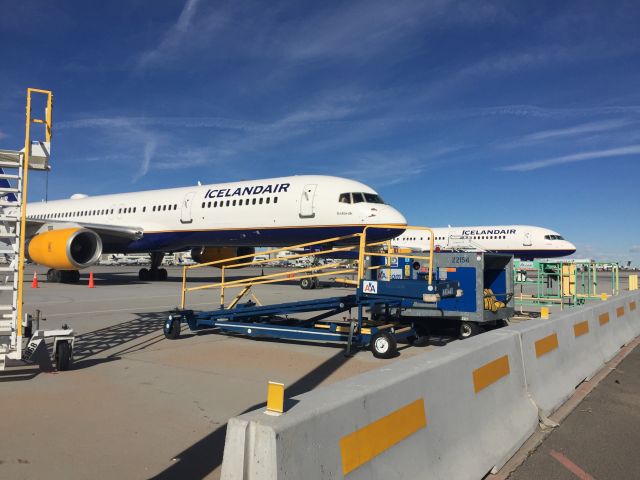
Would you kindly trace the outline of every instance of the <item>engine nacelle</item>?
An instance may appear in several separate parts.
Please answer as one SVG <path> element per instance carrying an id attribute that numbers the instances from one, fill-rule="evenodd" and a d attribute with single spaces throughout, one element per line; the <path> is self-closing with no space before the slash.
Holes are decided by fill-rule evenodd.
<path id="1" fill-rule="evenodd" d="M 67 228 L 48 231 L 35 235 L 29 242 L 27 250 L 29 259 L 38 264 L 58 270 L 75 270 L 87 267 L 97 262 L 102 252 L 102 242 L 99 236 L 93 231 L 82 228 Z"/>
<path id="2" fill-rule="evenodd" d="M 251 247 L 200 247 L 191 250 L 191 256 L 194 261 L 200 264 L 223 260 L 245 255 L 253 255 L 255 252 L 255 248 Z M 252 258 L 248 257 L 243 259 L 226 262 L 213 265 L 215 267 L 220 267 L 250 262 Z"/>

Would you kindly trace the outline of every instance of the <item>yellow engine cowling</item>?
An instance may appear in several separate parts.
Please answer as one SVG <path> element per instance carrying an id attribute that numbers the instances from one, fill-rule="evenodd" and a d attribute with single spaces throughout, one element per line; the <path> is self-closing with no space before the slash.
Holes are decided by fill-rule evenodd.
<path id="1" fill-rule="evenodd" d="M 192 249 L 191 256 L 194 261 L 201 264 L 229 259 L 240 256 L 247 255 L 253 255 L 255 252 L 255 248 L 251 247 L 202 247 Z M 223 262 L 212 265 L 215 267 L 219 267 L 251 262 L 252 257 L 248 257 L 240 260 L 232 260 L 228 262 Z"/>
<path id="2" fill-rule="evenodd" d="M 82 228 L 65 228 L 67 229 L 52 230 L 35 235 L 29 242 L 27 250 L 29 259 L 38 264 L 58 270 L 75 270 L 87 267 L 97 262 L 102 252 L 102 242 L 99 236 L 93 231 Z"/>

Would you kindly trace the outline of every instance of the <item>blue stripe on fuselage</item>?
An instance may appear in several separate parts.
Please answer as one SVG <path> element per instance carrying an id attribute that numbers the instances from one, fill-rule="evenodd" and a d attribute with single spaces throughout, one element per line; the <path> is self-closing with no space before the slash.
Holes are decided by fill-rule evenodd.
<path id="1" fill-rule="evenodd" d="M 331 226 L 294 228 L 290 227 L 264 229 L 187 231 L 155 232 L 145 233 L 141 239 L 132 242 L 123 249 L 121 245 L 105 243 L 103 247 L 103 253 L 144 253 L 156 251 L 168 252 L 185 250 L 196 247 L 205 246 L 264 246 L 269 247 L 288 246 L 330 238 L 349 235 L 361 232 L 364 227 L 353 225 L 349 226 Z M 393 238 L 405 232 L 401 226 L 396 229 L 369 229 L 367 235 L 367 241 L 381 241 Z M 351 243 L 358 243 L 355 238 Z"/>

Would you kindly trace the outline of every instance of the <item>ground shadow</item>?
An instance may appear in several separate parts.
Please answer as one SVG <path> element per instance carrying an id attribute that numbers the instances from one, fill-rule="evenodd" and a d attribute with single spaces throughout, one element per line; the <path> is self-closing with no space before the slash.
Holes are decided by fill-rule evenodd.
<path id="1" fill-rule="evenodd" d="M 173 464 L 162 472 L 151 478 L 158 480 L 193 478 L 204 478 L 222 464 L 223 454 L 227 424 L 221 426 L 199 441 L 177 455 Z M 349 360 L 341 350 L 291 385 L 285 390 L 285 398 L 289 399 L 315 388 Z M 266 406 L 266 402 L 260 402 L 239 413 L 242 414 Z M 287 400 L 286 406 L 291 406 L 295 401 Z"/>
<path id="2" fill-rule="evenodd" d="M 168 314 L 167 312 L 146 312 L 137 314 L 135 319 L 76 336 L 72 368 L 77 369 L 86 368 L 101 363 L 114 361 L 120 359 L 122 355 L 135 351 L 142 350 L 163 340 L 165 336 L 161 331 Z M 125 347 L 100 358 L 94 358 L 107 351 L 113 350 L 123 346 Z M 154 333 L 159 334 L 136 343 L 131 343 Z"/>

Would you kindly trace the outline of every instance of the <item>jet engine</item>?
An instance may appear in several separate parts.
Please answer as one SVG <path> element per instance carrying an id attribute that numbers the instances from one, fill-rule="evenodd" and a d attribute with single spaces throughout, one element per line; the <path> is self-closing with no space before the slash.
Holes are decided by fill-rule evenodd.
<path id="1" fill-rule="evenodd" d="M 75 270 L 87 267 L 97 262 L 102 252 L 102 242 L 99 236 L 93 231 L 82 228 L 67 228 L 48 231 L 35 235 L 30 241 L 27 248 L 28 258 L 38 264 L 57 270 Z"/>
<path id="2" fill-rule="evenodd" d="M 194 261 L 201 264 L 229 259 L 240 256 L 247 255 L 253 255 L 255 252 L 255 248 L 251 247 L 200 247 L 191 250 L 191 256 Z M 219 267 L 226 266 L 249 262 L 252 260 L 252 257 L 248 257 L 243 259 L 220 263 L 214 265 L 212 266 Z"/>

